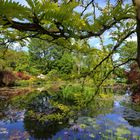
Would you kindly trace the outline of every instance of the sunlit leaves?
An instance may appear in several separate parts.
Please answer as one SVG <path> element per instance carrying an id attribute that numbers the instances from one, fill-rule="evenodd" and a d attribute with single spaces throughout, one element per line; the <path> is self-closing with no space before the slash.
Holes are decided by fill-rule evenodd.
<path id="1" fill-rule="evenodd" d="M 20 2 L 15 2 L 11 0 L 1 0 L 0 3 L 0 18 L 3 19 L 8 18 L 9 20 L 13 18 L 17 18 L 18 19 L 23 20 L 23 15 L 25 16 L 28 12 L 27 8 L 19 3 Z"/>
<path id="2" fill-rule="evenodd" d="M 136 49 L 137 43 L 133 41 L 129 41 L 127 42 L 119 48 L 117 52 L 119 55 L 119 61 L 123 61 L 121 62 L 125 61 L 130 58 L 136 58 Z"/>

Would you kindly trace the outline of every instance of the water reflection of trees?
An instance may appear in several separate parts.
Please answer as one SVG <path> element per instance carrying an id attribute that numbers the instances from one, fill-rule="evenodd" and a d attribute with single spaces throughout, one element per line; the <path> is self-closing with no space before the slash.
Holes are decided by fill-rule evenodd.
<path id="1" fill-rule="evenodd" d="M 8 103 L 2 100 L 0 102 L 0 119 L 3 119 L 5 117 L 5 113 L 4 113 L 8 105 L 6 104 Z"/>
<path id="2" fill-rule="evenodd" d="M 20 120 L 22 121 L 24 117 L 24 112 L 26 111 L 22 110 L 18 109 L 20 108 L 16 108 L 16 107 L 11 105 L 9 100 L 5 101 L 0 101 L 0 120 L 2 120 L 2 121 L 11 123 L 16 122 Z"/>
<path id="3" fill-rule="evenodd" d="M 26 112 L 31 108 L 35 110 L 42 108 L 42 112 L 43 110 L 48 104 L 46 103 L 47 95 L 46 93 L 45 96 L 45 97 L 40 94 L 39 98 L 37 93 L 31 93 L 29 96 L 29 94 L 27 95 L 23 95 L 17 96 L 11 99 L 7 100 L 0 100 L 0 120 L 11 122 L 18 122 L 16 121 L 20 120 L 24 118 L 25 108 L 26 110 Z"/>
<path id="4" fill-rule="evenodd" d="M 32 136 L 30 137 L 34 137 L 36 139 L 46 139 L 51 138 L 54 134 L 67 126 L 67 124 L 63 123 L 64 124 L 60 124 L 55 122 L 47 124 L 48 123 L 42 123 L 36 120 L 32 120 L 25 117 L 24 122 L 24 127 L 27 132 Z"/>
<path id="5" fill-rule="evenodd" d="M 42 92 L 40 93 L 30 93 L 32 94 L 25 96 L 23 102 L 24 100 L 24 107 L 26 108 L 25 117 L 23 121 L 24 123 L 24 127 L 27 132 L 33 137 L 36 139 L 47 139 L 51 137 L 53 135 L 58 131 L 65 127 L 66 125 L 66 123 L 59 124 L 59 122 L 57 121 L 51 121 L 45 120 L 41 121 L 41 117 L 42 118 L 47 115 L 55 113 L 61 110 L 51 105 L 50 100 L 52 100 L 56 99 L 56 96 L 54 96 L 54 97 L 47 92 Z M 33 116 L 28 112 L 32 111 L 34 113 Z M 40 116 L 39 118 L 37 117 Z M 19 103 L 19 100 L 18 101 Z"/>
<path id="6" fill-rule="evenodd" d="M 9 111 L 10 113 L 10 105 L 8 100 L 1 100 L 0 103 L 0 119 L 2 120 L 3 119 L 7 120 L 9 116 L 8 113 Z"/>
<path id="7" fill-rule="evenodd" d="M 5 112 L 5 116 L 3 116 L 4 119 L 9 121 L 10 122 L 15 122 L 22 118 L 21 122 L 22 121 L 23 121 L 25 130 L 33 137 L 37 139 L 45 139 L 49 138 L 57 132 L 69 125 L 68 124 L 67 119 L 58 121 L 49 121 L 51 122 L 45 121 L 40 121 L 36 116 L 36 114 L 41 114 L 42 119 L 44 115 L 52 114 L 56 112 L 58 112 L 64 114 L 65 112 L 56 106 L 54 107 L 50 102 L 50 100 L 56 102 L 58 101 L 57 96 L 58 95 L 51 95 L 47 92 L 37 93 L 39 92 L 35 92 L 25 95 L 23 95 L 15 97 L 9 101 L 0 104 L 0 109 L 4 111 Z M 76 118 L 83 115 L 95 117 L 101 114 L 105 114 L 110 113 L 113 107 L 113 100 L 112 98 L 106 99 L 106 95 L 101 94 L 105 97 L 98 97 L 89 104 L 89 107 L 83 108 L 82 108 L 76 112 L 72 118 Z M 65 110 L 68 108 L 66 108 L 67 106 L 62 104 L 61 108 Z M 30 111 L 33 111 L 34 113 L 33 115 L 29 114 Z M 70 111 L 74 109 L 70 106 Z M 65 115 L 65 119 L 69 116 Z M 60 105 L 60 101 L 58 104 Z M 73 108 L 76 108 L 76 104 L 75 107 Z M 2 105 L 4 104 L 5 106 Z"/>
<path id="8" fill-rule="evenodd" d="M 131 126 L 135 127 L 139 127 L 140 125 L 140 112 L 138 112 L 134 110 L 131 108 L 125 108 L 123 112 L 123 117 Z"/>
<path id="9" fill-rule="evenodd" d="M 95 117 L 99 115 L 103 115 L 107 114 L 111 112 L 114 106 L 114 102 L 112 98 L 104 99 L 100 97 L 98 98 L 97 98 L 91 102 L 91 103 L 88 108 L 83 111 L 83 113 L 87 116 L 91 116 Z"/>
<path id="10" fill-rule="evenodd" d="M 43 118 L 43 115 L 51 114 L 55 112 L 60 111 L 58 108 L 54 107 L 50 104 L 49 100 L 55 100 L 56 98 L 56 96 L 54 97 L 50 95 L 46 92 L 38 93 L 39 92 L 35 92 L 27 95 L 22 95 L 15 97 L 8 101 L 0 101 L 0 120 L 10 123 L 14 123 L 20 120 L 23 121 L 25 130 L 27 130 L 30 135 L 36 139 L 45 139 L 49 138 L 57 132 L 66 126 L 66 124 L 65 122 L 61 123 L 63 122 L 49 121 L 51 122 L 45 121 L 42 122 L 35 116 L 34 115 L 32 119 L 31 117 L 28 112 L 32 110 L 35 114 L 41 114 Z"/>

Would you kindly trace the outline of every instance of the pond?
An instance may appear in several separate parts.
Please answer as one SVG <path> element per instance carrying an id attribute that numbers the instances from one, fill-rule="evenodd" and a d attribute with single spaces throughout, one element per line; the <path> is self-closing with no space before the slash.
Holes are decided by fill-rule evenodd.
<path id="1" fill-rule="evenodd" d="M 56 121 L 50 123 L 37 121 L 37 119 L 28 117 L 28 111 L 32 108 L 36 109 L 41 111 L 39 112 L 47 111 L 44 106 L 48 105 L 46 102 L 47 97 L 45 92 L 41 93 L 34 92 L 27 95 L 23 95 L 18 97 L 7 100 L 0 100 L 0 139 L 3 140 L 20 140 L 18 139 L 25 140 L 27 139 L 32 140 L 36 139 L 45 140 L 45 139 L 52 140 L 83 140 L 102 140 L 106 139 L 113 140 L 126 140 L 140 140 L 140 106 L 135 104 L 131 103 L 129 95 L 114 95 L 112 98 L 101 100 L 97 98 L 92 104 L 91 102 L 90 108 L 86 108 L 81 111 L 77 112 L 73 117 L 68 118 L 64 121 L 54 122 Z M 40 103 L 41 96 L 45 103 Z M 35 101 L 31 102 L 31 100 L 32 99 Z"/>

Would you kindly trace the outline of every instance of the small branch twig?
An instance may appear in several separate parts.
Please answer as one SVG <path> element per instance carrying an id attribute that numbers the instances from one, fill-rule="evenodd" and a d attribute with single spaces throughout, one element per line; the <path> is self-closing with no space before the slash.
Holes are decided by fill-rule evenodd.
<path id="1" fill-rule="evenodd" d="M 136 58 L 129 58 L 128 60 L 124 62 L 113 67 L 113 69 L 109 71 L 99 84 L 97 86 L 97 90 L 96 90 L 94 95 L 92 97 L 87 104 L 88 104 L 94 99 L 97 94 L 99 94 L 99 90 L 101 86 L 103 83 L 115 69 L 121 66 L 126 64 L 127 63 L 131 61 L 137 61 Z"/>

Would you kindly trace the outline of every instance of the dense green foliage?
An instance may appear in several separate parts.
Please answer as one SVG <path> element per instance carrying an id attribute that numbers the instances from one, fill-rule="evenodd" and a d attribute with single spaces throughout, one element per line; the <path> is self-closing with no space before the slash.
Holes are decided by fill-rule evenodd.
<path id="1" fill-rule="evenodd" d="M 65 87 L 69 87 L 68 83 L 74 82 L 77 84 L 81 84 L 81 92 L 85 92 L 87 86 L 93 88 L 93 95 L 99 93 L 101 87 L 105 87 L 107 88 L 111 86 L 116 82 L 125 84 L 127 82 L 125 72 L 129 70 L 131 64 L 136 60 L 137 54 L 136 54 L 138 43 L 132 42 L 128 42 L 125 40 L 133 36 L 136 31 L 135 6 L 138 3 L 126 2 L 122 3 L 121 1 L 114 2 L 108 1 L 104 2 L 104 5 L 99 6 L 100 3 L 95 1 L 59 1 L 29 0 L 23 5 L 15 1 L 3 0 L 0 3 L 0 23 L 1 47 L 2 51 L 0 52 L 1 70 L 11 70 L 16 72 L 20 80 L 17 85 L 31 85 L 51 83 L 64 83 Z M 28 48 L 28 52 L 12 50 L 11 48 L 15 48 L 18 46 L 24 46 Z M 43 78 L 37 77 L 44 73 Z M 93 42 L 97 40 L 98 40 L 98 44 Z"/>

